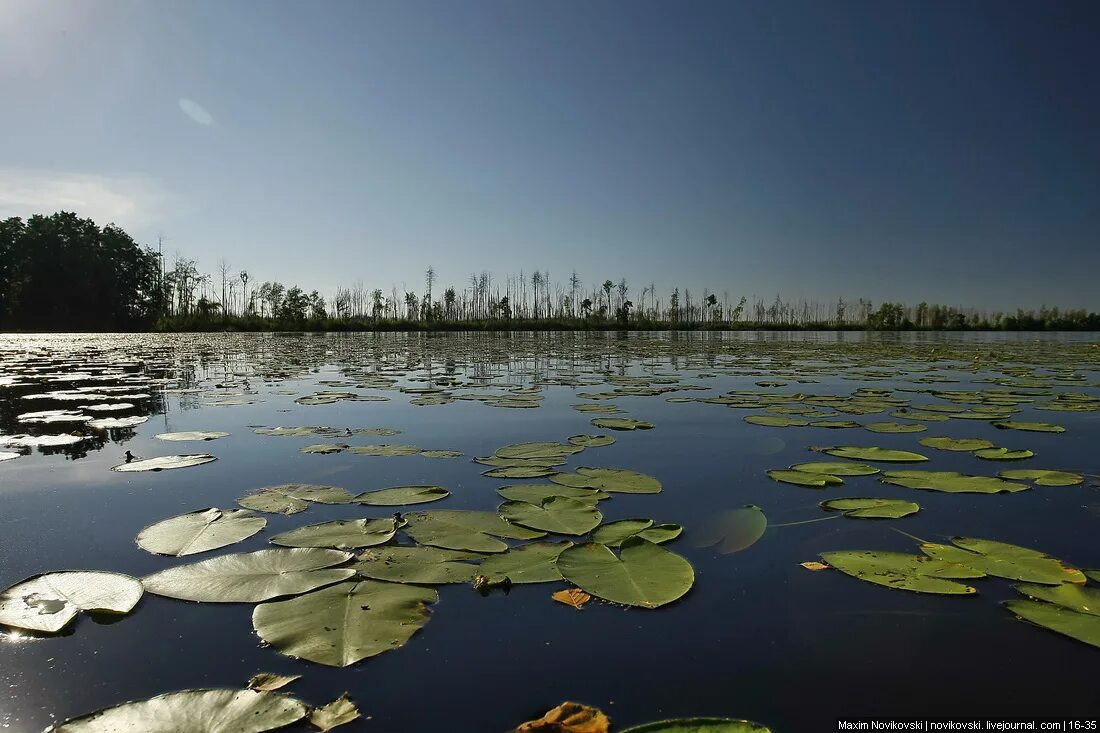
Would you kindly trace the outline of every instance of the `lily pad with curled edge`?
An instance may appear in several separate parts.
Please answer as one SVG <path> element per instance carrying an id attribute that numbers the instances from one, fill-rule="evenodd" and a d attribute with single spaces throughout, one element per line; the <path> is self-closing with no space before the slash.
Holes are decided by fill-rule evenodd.
<path id="1" fill-rule="evenodd" d="M 587 435 L 582 434 L 571 436 L 567 439 L 570 444 L 587 448 L 602 447 L 613 444 L 617 441 L 613 436 L 607 435 Z"/>
<path id="2" fill-rule="evenodd" d="M 509 445 L 497 449 L 494 454 L 497 458 L 508 459 L 534 460 L 563 458 L 582 451 L 585 447 L 578 445 L 553 442 L 528 442 Z"/>
<path id="3" fill-rule="evenodd" d="M 682 535 L 683 529 L 680 525 L 670 523 L 660 524 L 655 524 L 652 519 L 626 519 L 600 525 L 591 534 L 591 541 L 611 547 L 618 547 L 628 538 L 638 536 L 656 544 L 661 544 L 672 540 Z"/>
<path id="4" fill-rule="evenodd" d="M 638 430 L 647 430 L 656 427 L 653 423 L 632 418 L 596 418 L 590 421 L 594 427 L 606 429 L 625 431 Z"/>
<path id="5" fill-rule="evenodd" d="M 350 699 L 346 691 L 337 699 L 323 706 L 314 709 L 310 714 L 309 720 L 311 724 L 324 733 L 334 728 L 351 722 L 361 717 L 361 713 Z"/>
<path id="6" fill-rule="evenodd" d="M 829 455 L 857 460 L 861 460 L 881 462 L 920 462 L 929 460 L 926 456 L 913 452 L 875 447 L 847 446 L 837 446 L 816 449 Z"/>
<path id="7" fill-rule="evenodd" d="M 376 519 L 336 520 L 302 527 L 273 536 L 269 541 L 274 544 L 288 547 L 350 549 L 374 546 L 386 543 L 394 537 L 400 525 L 393 517 Z"/>
<path id="8" fill-rule="evenodd" d="M 172 441 L 210 441 L 229 436 L 231 433 L 216 431 L 187 431 L 183 432 L 173 432 L 156 434 L 154 437 L 159 440 Z"/>
<path id="9" fill-rule="evenodd" d="M 552 483 L 543 483 L 539 484 L 528 484 L 510 485 L 498 489 L 497 493 L 505 499 L 528 502 L 538 504 L 553 496 L 565 496 L 594 506 L 601 500 L 610 498 L 610 495 L 600 490 L 578 487 L 565 486 Z"/>
<path id="10" fill-rule="evenodd" d="M 1079 474 L 1064 471 L 1033 469 L 1012 469 L 999 472 L 1000 477 L 1013 480 L 1026 480 L 1040 486 L 1060 487 L 1078 485 L 1084 482 L 1084 477 Z"/>
<path id="11" fill-rule="evenodd" d="M 478 572 L 489 577 L 506 577 L 513 583 L 536 583 L 557 581 L 563 579 L 556 566 L 556 560 L 562 551 L 574 545 L 570 542 L 555 543 L 543 542 L 534 542 L 510 549 L 506 552 L 493 555 L 483 561 Z"/>
<path id="12" fill-rule="evenodd" d="M 347 504 L 354 503 L 356 497 L 342 488 L 329 486 L 309 484 L 284 484 L 262 488 L 253 494 L 238 499 L 238 504 L 246 508 L 271 513 L 293 514 L 305 510 L 310 502 L 326 504 Z"/>
<path id="13" fill-rule="evenodd" d="M 440 486 L 428 485 L 415 485 L 411 486 L 401 486 L 366 492 L 355 497 L 356 502 L 367 505 L 384 506 L 399 506 L 426 503 L 443 499 L 450 495 L 446 489 Z"/>
<path id="14" fill-rule="evenodd" d="M 557 568 L 564 578 L 594 596 L 616 603 L 647 608 L 656 608 L 677 600 L 689 591 L 694 581 L 694 570 L 689 562 L 680 556 L 640 537 L 633 537 L 624 541 L 619 557 L 607 546 L 595 543 L 579 545 L 564 550 L 557 558 Z"/>
<path id="15" fill-rule="evenodd" d="M 0 625 L 43 633 L 57 633 L 67 627 L 80 611 L 96 613 L 128 614 L 143 596 L 143 584 L 136 578 L 118 573 L 95 571 L 61 571 L 34 576 L 12 586 L 0 593 Z"/>
<path id="16" fill-rule="evenodd" d="M 485 556 L 480 553 L 450 550 L 427 546 L 391 546 L 372 547 L 357 555 L 357 562 L 352 566 L 363 576 L 392 582 L 430 584 L 458 583 L 469 582 L 479 571 L 478 566 L 465 561 L 480 560 Z"/>
<path id="17" fill-rule="evenodd" d="M 927 437 L 919 440 L 919 444 L 932 448 L 949 451 L 969 452 L 992 448 L 996 445 L 992 442 L 984 439 L 959 439 L 947 437 Z"/>
<path id="18" fill-rule="evenodd" d="M 183 556 L 200 553 L 234 544 L 254 535 L 266 526 L 267 520 L 247 510 L 227 510 L 209 508 L 172 517 L 144 528 L 135 539 L 138 545 L 150 553 L 172 556 Z"/>
<path id="19" fill-rule="evenodd" d="M 920 508 L 916 503 L 902 500 L 881 498 L 840 498 L 822 502 L 821 506 L 826 510 L 843 512 L 844 516 L 855 518 L 887 518 L 892 519 L 904 517 L 917 513 Z"/>
<path id="20" fill-rule="evenodd" d="M 525 478 L 541 478 L 551 476 L 557 473 L 555 469 L 550 467 L 535 465 L 529 466 L 508 466 L 493 468 L 482 473 L 483 476 L 494 478 L 520 479 Z"/>
<path id="21" fill-rule="evenodd" d="M 157 471 L 197 466 L 217 460 L 214 456 L 206 454 L 189 454 L 185 455 L 164 456 L 153 458 L 136 460 L 114 466 L 111 470 L 121 472 Z"/>
<path id="22" fill-rule="evenodd" d="M 694 537 L 694 544 L 698 547 L 717 546 L 720 553 L 729 554 L 747 549 L 762 537 L 767 528 L 767 518 L 760 507 L 753 505 L 747 505 L 741 508 L 724 512 L 710 518 Z"/>
<path id="23" fill-rule="evenodd" d="M 904 471 L 888 471 L 880 478 L 880 482 L 916 489 L 932 490 L 949 493 L 981 493 L 985 494 L 1010 493 L 1028 490 L 1029 486 L 994 477 L 967 475 L 951 471 L 902 470 Z"/>
<path id="24" fill-rule="evenodd" d="M 812 473 L 793 470 L 774 469 L 767 471 L 767 475 L 775 481 L 806 487 L 823 488 L 828 485 L 842 485 L 845 481 L 834 475 L 819 473 Z"/>
<path id="25" fill-rule="evenodd" d="M 661 492 L 662 484 L 655 478 L 646 474 L 626 469 L 581 466 L 575 473 L 557 473 L 549 477 L 550 481 L 556 484 L 581 488 L 597 489 L 609 492 L 648 494 Z"/>
<path id="26" fill-rule="evenodd" d="M 816 474 L 826 474 L 832 476 L 859 476 L 872 475 L 880 473 L 879 468 L 865 464 L 842 462 L 807 462 L 790 466 L 790 470 Z"/>
<path id="27" fill-rule="evenodd" d="M 977 450 L 972 453 L 977 457 L 986 460 L 1020 460 L 1030 458 L 1035 455 L 1031 450 L 1023 449 L 1011 449 L 999 447 Z"/>
<path id="28" fill-rule="evenodd" d="M 864 426 L 867 430 L 878 433 L 912 433 L 927 431 L 927 426 L 917 423 L 907 423 L 883 422 L 881 423 L 869 423 Z"/>
<path id="29" fill-rule="evenodd" d="M 1100 617 L 1071 610 L 1054 604 L 1027 600 L 1013 600 L 1004 602 L 1004 606 L 1019 617 L 1034 624 L 1100 648 Z"/>
<path id="30" fill-rule="evenodd" d="M 416 512 L 405 515 L 407 523 L 403 531 L 419 543 L 447 549 L 491 553 L 505 552 L 509 546 L 496 538 L 500 537 L 520 540 L 537 539 L 545 536 L 545 532 L 532 530 L 510 523 L 495 513 L 463 510 L 435 510 L 437 511 Z"/>
<path id="31" fill-rule="evenodd" d="M 144 578 L 143 582 L 147 591 L 164 596 L 198 602 L 261 602 L 282 596 L 295 595 L 347 579 L 355 574 L 355 569 L 334 567 L 352 558 L 351 553 L 330 549 L 306 548 L 276 548 L 248 553 L 224 555 L 158 572 Z"/>
<path id="32" fill-rule="evenodd" d="M 201 731 L 205 733 L 261 733 L 285 727 L 306 717 L 309 708 L 299 700 L 279 693 L 246 689 L 198 689 L 168 693 L 145 700 L 124 703 L 66 721 L 49 729 L 47 733 L 120 733 L 127 731 L 146 733 L 177 733 L 181 731 Z"/>
<path id="33" fill-rule="evenodd" d="M 687 718 L 652 722 L 627 729 L 621 733 L 771 733 L 771 728 L 746 720 L 715 718 Z"/>
<path id="34" fill-rule="evenodd" d="M 742 418 L 745 422 L 756 425 L 775 427 L 804 427 L 810 425 L 809 421 L 804 419 L 781 416 L 769 415 L 749 415 Z"/>
<path id="35" fill-rule="evenodd" d="M 992 426 L 1003 429 L 1011 429 L 1024 431 L 1037 432 L 1060 433 L 1065 432 L 1065 428 L 1061 426 L 1047 423 L 1003 420 L 992 423 Z"/>
<path id="36" fill-rule="evenodd" d="M 603 518 L 601 513 L 591 504 L 567 497 L 559 496 L 552 496 L 537 504 L 520 501 L 506 501 L 497 509 L 502 517 L 515 524 L 542 531 L 568 535 L 580 535 L 588 532 L 600 524 Z"/>
<path id="37" fill-rule="evenodd" d="M 1031 598 L 1055 604 L 1076 612 L 1100 617 L 1100 589 L 1093 587 L 1082 587 L 1076 584 L 1064 583 L 1057 586 L 1033 584 L 1018 584 L 1014 586 L 1017 591 Z"/>
<path id="38" fill-rule="evenodd" d="M 357 455 L 375 456 L 382 457 L 405 456 L 417 455 L 423 451 L 420 448 L 412 445 L 390 444 L 376 444 L 378 445 L 354 446 L 348 449 L 348 452 Z"/>
<path id="39" fill-rule="evenodd" d="M 284 655 L 334 667 L 346 667 L 359 661 L 401 647 L 429 621 L 431 615 L 426 605 L 438 602 L 438 593 L 432 588 L 373 580 L 343 582 L 288 600 L 259 604 L 253 612 L 253 625 L 259 637 Z"/>
<path id="40" fill-rule="evenodd" d="M 970 567 L 951 562 L 935 560 L 926 556 L 884 551 L 842 551 L 821 553 L 820 557 L 830 566 L 857 579 L 887 587 L 922 593 L 961 595 L 976 594 L 976 589 L 951 579 L 984 577 L 985 573 Z"/>
<path id="41" fill-rule="evenodd" d="M 934 543 L 923 543 L 920 548 L 927 556 L 940 560 L 968 565 L 989 575 L 1025 582 L 1056 585 L 1062 583 L 1084 584 L 1087 580 L 1082 572 L 1038 551 L 995 541 L 975 538 L 953 537 L 951 546 Z"/>

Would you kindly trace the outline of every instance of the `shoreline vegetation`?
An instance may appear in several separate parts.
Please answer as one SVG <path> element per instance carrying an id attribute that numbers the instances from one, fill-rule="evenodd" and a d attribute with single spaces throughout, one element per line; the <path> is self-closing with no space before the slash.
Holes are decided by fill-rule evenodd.
<path id="1" fill-rule="evenodd" d="M 500 276 L 484 271 L 472 273 L 459 287 L 441 284 L 433 267 L 426 267 L 422 290 L 368 288 L 361 282 L 337 289 L 328 296 L 272 281 L 256 282 L 246 269 L 235 270 L 223 259 L 213 274 L 200 272 L 196 262 L 177 254 L 167 263 L 162 252 L 140 244 L 113 223 L 101 227 L 68 211 L 54 214 L 0 220 L 0 330 L 9 332 L 90 331 L 639 331 L 695 330 L 700 331 L 865 331 L 1100 331 L 1100 313 L 1054 307 L 1010 313 L 925 303 L 914 305 L 866 300 L 824 302 L 815 300 L 747 297 L 679 287 L 660 289 L 653 283 L 633 287 L 623 278 L 586 285 L 574 269 L 564 283 L 541 271 Z"/>

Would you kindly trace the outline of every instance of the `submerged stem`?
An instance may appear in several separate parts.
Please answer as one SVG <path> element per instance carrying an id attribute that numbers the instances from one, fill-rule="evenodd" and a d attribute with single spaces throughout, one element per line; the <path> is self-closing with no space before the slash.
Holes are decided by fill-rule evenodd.
<path id="1" fill-rule="evenodd" d="M 769 524 L 767 528 L 772 528 L 792 526 L 800 525 L 840 518 L 844 515 L 838 515 L 823 517 L 815 519 L 794 522 L 775 524 Z"/>

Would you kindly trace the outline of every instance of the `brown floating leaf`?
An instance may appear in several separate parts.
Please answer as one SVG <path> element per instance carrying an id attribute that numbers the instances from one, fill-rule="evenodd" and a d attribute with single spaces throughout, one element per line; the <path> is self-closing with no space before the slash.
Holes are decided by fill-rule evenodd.
<path id="1" fill-rule="evenodd" d="M 542 718 L 524 723 L 517 727 L 513 733 L 608 733 L 610 726 L 610 720 L 601 710 L 574 702 L 564 702 L 558 706 L 547 712 Z"/>
<path id="2" fill-rule="evenodd" d="M 579 588 L 570 588 L 555 592 L 551 596 L 553 600 L 569 605 L 579 610 L 593 597 Z"/>
<path id="3" fill-rule="evenodd" d="M 348 693 L 346 691 L 341 697 L 326 705 L 312 711 L 309 719 L 311 723 L 322 731 L 328 731 L 338 726 L 351 722 L 360 717 L 360 712 L 348 697 Z"/>
<path id="4" fill-rule="evenodd" d="M 251 678 L 248 684 L 248 688 L 256 691 L 273 691 L 281 688 L 299 679 L 302 675 L 280 675 L 268 673 L 259 673 Z"/>
<path id="5" fill-rule="evenodd" d="M 800 563 L 801 566 L 809 570 L 814 571 L 818 571 L 828 569 L 829 565 L 821 562 L 813 561 L 808 561 Z"/>

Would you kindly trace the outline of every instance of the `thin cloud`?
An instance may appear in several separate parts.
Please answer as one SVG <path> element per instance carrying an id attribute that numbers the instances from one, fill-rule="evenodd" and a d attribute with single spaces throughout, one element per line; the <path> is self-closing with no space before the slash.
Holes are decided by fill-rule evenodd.
<path id="1" fill-rule="evenodd" d="M 156 183 L 140 176 L 114 177 L 63 172 L 0 167 L 0 219 L 15 216 L 26 218 L 34 214 L 51 214 L 58 211 L 70 211 L 94 220 L 100 225 L 112 222 L 124 226 L 137 227 L 155 223 L 164 216 L 167 198 Z"/>
<path id="2" fill-rule="evenodd" d="M 191 119 L 200 125 L 209 126 L 213 123 L 213 117 L 203 106 L 192 100 L 185 98 L 181 98 L 178 102 L 180 109 Z"/>

